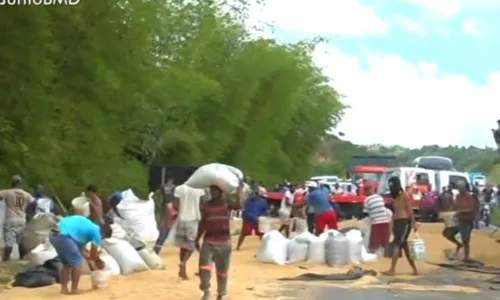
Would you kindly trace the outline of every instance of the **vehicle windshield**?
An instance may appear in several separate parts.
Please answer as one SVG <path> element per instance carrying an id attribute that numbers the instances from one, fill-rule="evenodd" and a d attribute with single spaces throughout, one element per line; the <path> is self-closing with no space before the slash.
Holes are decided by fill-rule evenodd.
<path id="1" fill-rule="evenodd" d="M 398 177 L 400 176 L 400 172 L 396 170 L 392 171 L 390 171 L 383 173 L 381 177 L 379 186 L 377 194 L 383 195 L 386 194 L 390 192 L 389 187 L 389 181 L 388 183 L 389 178 L 394 177 L 392 176 Z"/>
<path id="2" fill-rule="evenodd" d="M 378 182 L 381 180 L 383 173 L 376 173 L 362 172 L 358 172 L 354 174 L 354 176 L 356 181 L 362 179 L 367 181 Z"/>

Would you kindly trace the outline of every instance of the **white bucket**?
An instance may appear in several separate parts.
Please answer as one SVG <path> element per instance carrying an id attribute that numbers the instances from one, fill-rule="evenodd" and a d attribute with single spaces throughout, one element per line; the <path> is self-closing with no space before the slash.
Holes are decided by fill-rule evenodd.
<path id="1" fill-rule="evenodd" d="M 90 199 L 84 196 L 79 196 L 81 197 L 74 198 L 71 202 L 74 210 L 76 214 L 80 214 L 86 216 L 87 218 L 90 214 L 90 209 L 89 205 Z"/>
<path id="2" fill-rule="evenodd" d="M 110 273 L 109 271 L 105 270 L 98 270 L 96 271 L 92 271 L 91 274 L 91 281 L 93 286 L 101 289 L 107 287 L 109 283 Z"/>
<path id="3" fill-rule="evenodd" d="M 410 257 L 414 260 L 420 261 L 425 260 L 427 256 L 426 254 L 426 250 L 425 241 L 422 239 L 417 235 L 417 239 L 410 240 L 408 243 L 409 248 L 410 252 Z"/>

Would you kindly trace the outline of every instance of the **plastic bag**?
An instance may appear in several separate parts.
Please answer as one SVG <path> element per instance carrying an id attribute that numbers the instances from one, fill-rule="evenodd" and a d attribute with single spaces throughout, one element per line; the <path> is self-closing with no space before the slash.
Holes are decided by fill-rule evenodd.
<path id="1" fill-rule="evenodd" d="M 288 246 L 289 240 L 284 237 L 280 232 L 274 230 L 269 232 L 264 235 L 259 248 L 257 255 L 257 260 L 261 262 L 268 263 L 272 263 L 280 265 L 284 265 L 287 260 L 287 256 Z"/>
<path id="2" fill-rule="evenodd" d="M 217 163 L 211 163 L 198 168 L 185 183 L 187 185 L 193 188 L 203 189 L 207 188 L 212 185 L 215 185 L 222 189 L 224 192 L 229 194 L 233 193 L 238 186 L 241 179 L 243 179 L 243 173 L 238 169 L 234 167 L 228 165 Z"/>
<path id="3" fill-rule="evenodd" d="M 309 247 L 312 239 L 316 237 L 310 233 L 306 231 L 306 232 L 300 234 L 294 237 L 288 244 L 287 251 L 288 255 L 288 259 L 287 263 L 293 263 L 307 260 L 309 251 Z"/>
<path id="4" fill-rule="evenodd" d="M 103 246 L 106 251 L 114 258 L 120 267 L 121 271 L 121 274 L 125 275 L 150 269 L 142 259 L 135 249 L 127 241 L 118 239 L 112 239 L 110 238 L 103 241 Z"/>
<path id="5" fill-rule="evenodd" d="M 332 232 L 329 232 L 325 244 L 326 259 L 326 263 L 331 266 L 342 266 L 346 265 L 349 261 L 349 242 L 346 236 L 340 233 L 336 235 Z"/>
<path id="6" fill-rule="evenodd" d="M 42 266 L 32 266 L 34 267 L 29 267 L 22 270 L 15 275 L 13 286 L 15 287 L 19 287 L 34 288 L 48 286 L 53 284 L 57 281 L 51 274 L 49 270 Z"/>

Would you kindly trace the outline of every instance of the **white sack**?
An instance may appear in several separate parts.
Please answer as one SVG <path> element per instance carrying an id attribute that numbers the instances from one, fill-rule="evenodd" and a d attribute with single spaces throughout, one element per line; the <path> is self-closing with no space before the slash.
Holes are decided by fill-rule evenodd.
<path id="1" fill-rule="evenodd" d="M 288 259 L 287 263 L 293 263 L 297 262 L 306 261 L 308 257 L 309 250 L 309 246 L 312 240 L 316 237 L 310 233 L 306 231 L 306 232 L 300 234 L 294 237 L 288 244 L 287 251 L 288 255 Z"/>
<path id="2" fill-rule="evenodd" d="M 363 239 L 361 231 L 357 230 L 351 230 L 345 234 L 348 241 L 348 248 L 349 262 L 353 264 L 359 264 L 363 261 L 362 256 L 362 250 L 364 247 L 363 243 Z"/>
<path id="3" fill-rule="evenodd" d="M 157 229 L 155 214 L 155 204 L 153 199 L 145 200 L 139 200 L 130 189 L 121 194 L 127 196 L 127 200 L 123 200 L 118 204 L 117 209 L 122 218 L 115 216 L 113 221 L 120 226 L 127 232 L 131 231 L 137 234 L 141 240 L 147 243 L 153 243 L 157 240 L 159 233 Z"/>
<path id="4" fill-rule="evenodd" d="M 268 217 L 264 216 L 262 216 L 258 218 L 258 226 L 259 232 L 263 233 L 264 234 L 270 232 L 272 229 L 272 219 Z"/>
<path id="5" fill-rule="evenodd" d="M 326 263 L 331 266 L 342 266 L 346 265 L 349 261 L 349 244 L 348 240 L 345 235 L 340 233 L 336 235 L 332 232 L 329 232 L 325 243 Z"/>
<path id="6" fill-rule="evenodd" d="M 112 232 L 111 238 L 122 239 L 126 239 L 127 233 L 120 225 L 114 223 L 110 225 Z"/>
<path id="7" fill-rule="evenodd" d="M 326 242 L 327 237 L 328 236 L 323 234 L 318 237 L 315 236 L 311 241 L 309 247 L 308 259 L 307 261 L 311 263 L 320 264 L 325 264 L 326 262 L 325 242 Z"/>
<path id="8" fill-rule="evenodd" d="M 56 228 L 59 220 L 54 214 L 50 213 L 37 213 L 26 225 L 23 234 L 23 243 L 27 253 L 39 245 L 47 242 L 48 241 L 51 230 Z"/>
<path id="9" fill-rule="evenodd" d="M 198 168 L 185 183 L 187 185 L 193 188 L 203 189 L 207 188 L 212 185 L 216 185 L 217 186 L 227 193 L 233 193 L 238 186 L 241 179 L 243 179 L 243 173 L 238 169 L 234 167 L 228 165 L 217 163 L 211 163 Z"/>
<path id="10" fill-rule="evenodd" d="M 375 262 L 378 260 L 378 256 L 377 254 L 369 253 L 368 252 L 366 248 L 366 247 L 363 246 L 361 250 L 362 261 L 365 262 Z"/>
<path id="11" fill-rule="evenodd" d="M 150 269 L 155 270 L 159 270 L 164 269 L 164 265 L 161 258 L 151 249 L 145 248 L 142 249 L 138 251 L 138 252 L 140 256 Z"/>
<path id="12" fill-rule="evenodd" d="M 299 218 L 295 218 L 295 231 L 299 234 L 303 233 L 308 231 L 307 224 L 306 220 L 304 219 Z"/>
<path id="13" fill-rule="evenodd" d="M 264 235 L 259 248 L 257 255 L 257 260 L 261 262 L 268 263 L 272 263 L 280 265 L 284 265 L 287 260 L 287 251 L 289 240 L 284 237 L 280 232 L 274 230 L 269 232 Z"/>
<path id="14" fill-rule="evenodd" d="M 122 276 L 125 275 L 146 270 L 150 269 L 149 268 L 134 248 L 130 244 L 130 243 L 124 240 L 110 238 L 103 240 L 103 247 L 116 261 L 120 267 Z"/>
<path id="15" fill-rule="evenodd" d="M 108 271 L 111 275 L 120 275 L 121 273 L 120 267 L 117 261 L 108 253 L 104 250 L 101 250 L 100 254 L 99 255 L 100 259 L 104 262 L 105 266 L 104 270 Z"/>
<path id="16" fill-rule="evenodd" d="M 43 265 L 45 262 L 58 256 L 57 252 L 51 244 L 51 243 L 47 241 L 43 244 L 40 244 L 34 248 L 28 256 L 29 261 L 34 265 Z"/>

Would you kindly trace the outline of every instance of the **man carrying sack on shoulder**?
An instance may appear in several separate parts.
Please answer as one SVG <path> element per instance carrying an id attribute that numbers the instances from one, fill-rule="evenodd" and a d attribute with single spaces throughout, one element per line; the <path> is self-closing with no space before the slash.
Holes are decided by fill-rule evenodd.
<path id="1" fill-rule="evenodd" d="M 104 262 L 99 258 L 98 247 L 100 247 L 102 239 L 111 237 L 112 233 L 111 227 L 106 224 L 97 225 L 87 218 L 80 215 L 74 215 L 61 219 L 57 229 L 51 232 L 50 241 L 57 253 L 63 264 L 63 269 L 61 275 L 61 294 L 79 294 L 78 286 L 81 276 L 84 259 L 88 262 L 91 271 L 104 269 Z M 85 245 L 91 243 L 90 255 L 85 254 Z M 71 290 L 67 286 L 71 280 Z"/>

